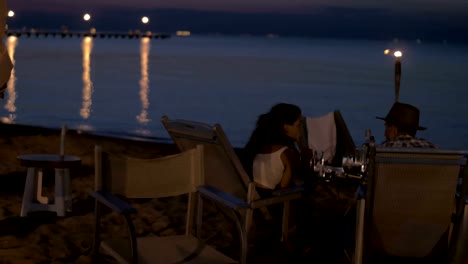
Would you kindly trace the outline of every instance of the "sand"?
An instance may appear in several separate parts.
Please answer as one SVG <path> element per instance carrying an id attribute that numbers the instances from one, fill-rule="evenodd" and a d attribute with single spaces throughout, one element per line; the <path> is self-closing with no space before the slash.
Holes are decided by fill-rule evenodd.
<path id="1" fill-rule="evenodd" d="M 65 153 L 82 157 L 82 168 L 71 171 L 73 210 L 64 217 L 57 217 L 55 213 L 45 212 L 32 213 L 27 217 L 19 217 L 26 174 L 26 169 L 20 165 L 16 157 L 21 154 L 43 153 L 48 154 L 59 154 L 60 142 L 60 131 L 51 129 L 26 126 L 0 124 L 0 264 L 7 263 L 89 263 L 92 243 L 94 199 L 88 194 L 93 190 L 94 178 L 94 145 L 99 144 L 110 152 L 128 156 L 146 158 L 157 157 L 179 152 L 173 144 L 159 143 L 112 138 L 68 131 L 66 138 Z M 314 191 L 309 194 L 310 210 L 307 215 L 308 227 L 306 234 L 306 246 L 291 249 L 269 238 L 270 231 L 268 223 L 256 218 L 257 227 L 253 233 L 250 259 L 252 263 L 349 263 L 344 250 L 352 246 L 352 214 L 343 217 L 345 212 L 353 203 L 353 193 L 356 183 L 339 181 L 332 183 L 317 183 Z M 128 201 L 137 209 L 137 214 L 133 217 L 138 236 L 183 234 L 187 196 L 179 196 L 174 198 L 135 200 Z M 206 203 L 204 215 L 203 235 L 209 243 L 220 251 L 236 259 L 238 255 L 238 242 L 232 222 L 222 211 L 213 204 Z M 104 231 L 107 236 L 124 236 L 126 232 L 121 218 L 116 213 L 107 213 L 104 218 Z M 44 183 L 45 194 L 53 188 L 53 177 L 46 171 Z M 102 263 L 115 263 L 112 258 L 103 256 Z"/>

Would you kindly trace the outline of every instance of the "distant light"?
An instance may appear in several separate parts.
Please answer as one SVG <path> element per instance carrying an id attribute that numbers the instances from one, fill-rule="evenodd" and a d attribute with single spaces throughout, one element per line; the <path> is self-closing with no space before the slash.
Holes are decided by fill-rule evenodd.
<path id="1" fill-rule="evenodd" d="M 391 52 L 389 51 L 391 50 L 387 49 L 385 51 L 384 49 L 384 54 L 387 55 Z"/>
<path id="2" fill-rule="evenodd" d="M 88 43 L 92 42 L 93 38 L 92 40 L 92 37 L 86 36 L 85 38 L 84 36 L 83 42 Z"/>
<path id="3" fill-rule="evenodd" d="M 15 16 L 15 12 L 11 10 L 9 10 L 8 15 L 8 17 L 14 17 Z"/>
<path id="4" fill-rule="evenodd" d="M 143 22 L 141 23 L 147 24 L 149 22 L 149 18 L 145 16 L 143 17 L 142 17 L 141 21 Z"/>
<path id="5" fill-rule="evenodd" d="M 17 36 L 12 36 L 14 35 L 10 36 L 7 38 L 8 45 L 14 45 L 17 40 Z"/>
<path id="6" fill-rule="evenodd" d="M 394 54 L 395 58 L 396 56 L 397 58 L 402 56 L 402 52 L 400 51 L 395 51 Z"/>
<path id="7" fill-rule="evenodd" d="M 191 32 L 189 31 L 176 31 L 176 36 L 187 37 L 191 35 Z"/>
<path id="8" fill-rule="evenodd" d="M 86 13 L 83 17 L 83 18 L 85 21 L 89 21 L 91 18 L 90 14 Z"/>

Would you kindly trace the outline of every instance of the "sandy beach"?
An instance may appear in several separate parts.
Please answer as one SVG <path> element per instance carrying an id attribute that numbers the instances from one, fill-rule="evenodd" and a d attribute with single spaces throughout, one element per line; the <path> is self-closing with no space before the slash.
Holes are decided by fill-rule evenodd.
<path id="1" fill-rule="evenodd" d="M 21 204 L 27 168 L 22 167 L 16 157 L 21 154 L 31 154 L 35 153 L 54 154 L 59 153 L 60 143 L 60 131 L 56 130 L 26 126 L 1 124 L 0 130 L 0 263 L 89 263 L 92 243 L 94 201 L 89 194 L 93 189 L 94 179 L 94 145 L 99 144 L 109 151 L 121 155 L 145 158 L 152 158 L 179 152 L 174 145 L 99 136 L 68 131 L 65 146 L 65 153 L 81 157 L 82 165 L 80 169 L 71 171 L 73 210 L 64 217 L 57 217 L 55 213 L 35 212 L 26 217 L 20 217 Z M 351 219 L 354 215 L 342 216 L 353 202 L 353 193 L 356 183 L 343 182 L 339 183 L 318 183 L 311 196 L 310 221 L 307 243 L 307 250 L 302 250 L 292 253 L 279 243 L 273 242 L 268 237 L 269 230 L 265 228 L 257 228 L 253 233 L 254 245 L 249 258 L 251 263 L 349 263 L 344 251 L 351 243 L 353 226 Z M 138 210 L 134 220 L 138 236 L 156 235 L 163 236 L 184 233 L 184 221 L 187 196 L 180 196 L 172 198 L 128 201 Z M 211 245 L 234 259 L 238 257 L 238 243 L 232 223 L 215 205 L 207 203 L 205 207 L 203 234 Z M 114 213 L 108 213 L 104 218 L 106 225 L 104 232 L 108 235 L 124 236 L 126 231 L 122 225 L 123 221 Z M 45 171 L 44 189 L 46 194 L 53 189 L 53 179 Z M 110 257 L 103 256 L 103 263 L 115 263 Z"/>

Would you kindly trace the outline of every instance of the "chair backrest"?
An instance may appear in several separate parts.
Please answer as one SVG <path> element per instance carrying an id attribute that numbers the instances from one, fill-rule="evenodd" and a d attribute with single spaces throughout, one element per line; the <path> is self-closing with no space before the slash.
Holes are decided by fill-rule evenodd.
<path id="1" fill-rule="evenodd" d="M 306 143 L 304 145 L 316 151 L 323 151 L 323 158 L 327 161 L 332 163 L 341 165 L 342 157 L 345 155 L 354 155 L 356 149 L 355 145 L 342 116 L 339 110 L 328 113 L 322 116 L 316 117 L 305 117 L 305 127 L 304 125 L 305 134 L 303 138 Z"/>
<path id="2" fill-rule="evenodd" d="M 128 157 L 120 157 L 101 151 L 100 147 L 96 147 L 96 190 L 103 190 L 122 195 L 128 198 L 155 198 L 175 196 L 190 193 L 195 193 L 198 186 L 204 184 L 203 151 L 203 146 L 196 146 L 178 154 L 152 159 L 140 159 Z"/>
<path id="3" fill-rule="evenodd" d="M 241 199 L 246 200 L 248 191 L 248 185 L 251 181 L 244 169 L 232 146 L 226 136 L 221 126 L 217 124 L 213 126 L 203 123 L 184 120 L 170 120 L 166 115 L 162 119 L 162 123 L 179 149 L 184 151 L 200 144 L 204 146 L 204 157 L 205 183 L 222 190 Z"/>
<path id="4" fill-rule="evenodd" d="M 370 151 L 375 154 L 370 158 L 368 197 L 369 204 L 367 214 L 367 224 L 369 246 L 377 250 L 390 255 L 404 257 L 421 257 L 428 256 L 439 241 L 443 239 L 450 225 L 452 213 L 454 212 L 456 189 L 460 168 L 465 162 L 463 154 L 455 151 L 415 149 L 376 149 Z"/>
<path id="5" fill-rule="evenodd" d="M 334 114 L 336 129 L 337 141 L 335 153 L 335 157 L 332 163 L 341 165 L 343 156 L 348 155 L 355 155 L 356 147 L 355 143 L 340 112 L 339 110 L 335 110 Z"/>

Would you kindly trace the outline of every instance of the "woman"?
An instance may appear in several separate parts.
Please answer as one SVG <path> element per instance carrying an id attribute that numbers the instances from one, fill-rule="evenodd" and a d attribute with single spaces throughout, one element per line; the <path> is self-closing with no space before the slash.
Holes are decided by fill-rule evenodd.
<path id="1" fill-rule="evenodd" d="M 303 119 L 301 109 L 295 105 L 284 103 L 280 103 L 273 106 L 269 112 L 261 115 L 258 119 L 256 126 L 245 148 L 247 155 L 247 166 L 250 170 L 254 180 L 257 185 L 257 190 L 260 196 L 265 197 L 270 196 L 273 190 L 290 187 L 301 172 L 301 156 L 294 143 L 299 143 L 303 132 L 302 121 Z M 304 166 L 308 160 L 304 160 Z"/>
<path id="2" fill-rule="evenodd" d="M 290 187 L 302 175 L 303 169 L 309 168 L 309 161 L 311 157 L 311 151 L 305 151 L 300 153 L 296 147 L 296 143 L 300 143 L 301 136 L 303 132 L 301 109 L 295 105 L 284 103 L 280 103 L 273 106 L 269 112 L 259 116 L 256 127 L 251 136 L 249 141 L 245 147 L 247 163 L 256 186 L 257 193 L 263 198 L 271 197 L 274 190 Z M 294 220 L 290 222 L 296 225 L 297 229 L 302 231 L 295 233 L 298 235 L 297 239 L 290 238 L 286 246 L 291 251 L 295 251 L 295 248 L 304 247 L 304 238 L 299 234 L 306 230 L 305 216 L 301 207 L 306 206 L 302 200 L 292 204 L 292 208 L 291 215 Z M 281 234 L 282 205 L 277 205 L 268 207 L 272 218 L 272 227 L 267 233 L 273 237 L 271 241 L 275 241 Z M 258 225 L 264 228 L 269 225 L 264 222 L 264 225 Z M 293 240 L 300 244 L 294 246 Z"/>

